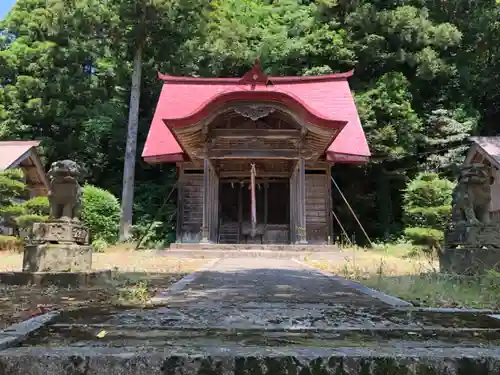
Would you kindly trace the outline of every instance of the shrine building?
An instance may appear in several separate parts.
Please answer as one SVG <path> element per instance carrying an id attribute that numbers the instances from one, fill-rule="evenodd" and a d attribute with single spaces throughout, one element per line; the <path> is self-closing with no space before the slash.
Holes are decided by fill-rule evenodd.
<path id="1" fill-rule="evenodd" d="M 210 78 L 178 77 L 160 74 L 163 86 L 142 155 L 147 163 L 176 163 L 178 175 L 177 243 L 328 244 L 333 237 L 333 230 L 331 169 L 334 164 L 347 163 L 366 163 L 370 153 L 348 82 L 353 72 L 317 76 L 295 77 L 272 77 L 263 73 L 258 62 L 242 78 Z"/>

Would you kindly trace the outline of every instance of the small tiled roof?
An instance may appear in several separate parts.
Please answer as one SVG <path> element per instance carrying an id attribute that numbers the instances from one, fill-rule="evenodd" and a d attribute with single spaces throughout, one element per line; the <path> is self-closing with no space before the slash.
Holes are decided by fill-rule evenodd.
<path id="1" fill-rule="evenodd" d="M 485 136 L 483 137 L 471 137 L 470 140 L 476 144 L 487 154 L 492 158 L 500 165 L 500 136 L 493 136 L 489 137 Z"/>
<path id="2" fill-rule="evenodd" d="M 29 156 L 29 153 L 32 148 L 36 147 L 41 143 L 38 141 L 0 141 L 0 170 L 5 170 L 10 168 L 15 167 L 24 160 L 24 158 Z"/>

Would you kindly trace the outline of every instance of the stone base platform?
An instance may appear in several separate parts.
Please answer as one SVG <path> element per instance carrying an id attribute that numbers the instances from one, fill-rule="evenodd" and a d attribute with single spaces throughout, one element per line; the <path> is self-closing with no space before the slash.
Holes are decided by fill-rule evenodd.
<path id="1" fill-rule="evenodd" d="M 72 243 L 62 244 L 53 244 L 48 243 L 44 244 L 27 244 L 24 249 L 23 264 L 23 272 L 89 272 L 92 264 L 92 247 L 88 245 L 81 245 Z"/>
<path id="2" fill-rule="evenodd" d="M 452 248 L 456 246 L 460 246 L 466 248 L 481 248 L 485 247 L 490 248 L 500 248 L 500 223 L 483 224 L 485 223 L 478 224 L 456 223 L 448 227 L 445 233 L 445 243 L 447 248 Z"/>
<path id="3" fill-rule="evenodd" d="M 223 250 L 244 251 L 242 250 L 251 251 L 269 251 L 302 252 L 317 252 L 340 251 L 339 247 L 335 245 L 310 244 L 304 245 L 280 244 L 223 244 L 207 243 L 209 244 L 201 243 L 172 243 L 169 248 L 171 250 Z"/>
<path id="4" fill-rule="evenodd" d="M 202 244 L 196 243 L 192 244 L 184 243 L 179 244 L 171 244 L 170 248 L 161 251 L 162 255 L 184 258 L 254 258 L 281 259 L 321 259 L 325 260 L 330 259 L 339 259 L 345 257 L 345 255 L 340 248 L 334 245 L 290 245 L 266 244 L 262 245 L 258 244 Z"/>
<path id="5" fill-rule="evenodd" d="M 82 272 L 4 272 L 0 273 L 0 284 L 13 285 L 27 285 L 44 286 L 53 285 L 63 287 L 80 287 L 98 285 L 105 283 L 111 279 L 111 270 L 102 270 L 104 271 Z"/>
<path id="6" fill-rule="evenodd" d="M 440 270 L 443 273 L 455 273 L 463 275 L 478 275 L 483 274 L 492 269 L 500 272 L 500 249 L 464 248 L 458 248 L 452 249 L 446 248 L 439 254 Z"/>
<path id="7" fill-rule="evenodd" d="M 241 258 L 281 259 L 314 260 L 344 260 L 352 257 L 352 253 L 346 253 L 339 251 L 317 251 L 313 252 L 299 251 L 280 251 L 258 250 L 216 250 L 184 249 L 180 250 L 172 249 L 155 251 L 156 255 L 166 256 L 189 259 L 210 259 Z"/>
<path id="8" fill-rule="evenodd" d="M 405 346 L 401 343 L 397 346 L 379 345 L 371 348 L 340 346 L 329 348 L 302 347 L 288 348 L 209 347 L 197 348 L 168 348 L 164 349 L 138 348 L 110 348 L 97 346 L 77 347 L 23 347 L 7 349 L 0 352 L 0 362 L 4 374 L 17 375 L 65 375 L 69 374 L 124 375 L 181 374 L 185 375 L 220 374 L 289 375 L 293 374 L 316 375 L 334 374 L 343 375 L 388 375 L 392 374 L 411 375 L 498 375 L 500 371 L 500 351 L 490 348 L 483 349 L 466 347 L 444 348 L 413 347 L 407 342 Z"/>

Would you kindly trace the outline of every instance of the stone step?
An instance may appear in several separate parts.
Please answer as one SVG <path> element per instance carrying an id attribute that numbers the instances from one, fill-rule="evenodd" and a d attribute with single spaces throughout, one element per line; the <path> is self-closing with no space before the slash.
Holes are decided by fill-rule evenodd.
<path id="1" fill-rule="evenodd" d="M 178 374 L 190 375 L 209 374 L 266 374 L 279 375 L 302 374 L 318 375 L 325 374 L 374 375 L 391 374 L 444 375 L 457 374 L 498 375 L 500 371 L 500 351 L 494 347 L 479 348 L 475 347 L 442 347 L 416 346 L 413 342 L 379 343 L 375 346 L 359 346 L 348 343 L 318 347 L 314 345 L 301 347 L 289 347 L 277 345 L 273 347 L 247 347 L 226 345 L 200 347 L 186 341 L 183 346 L 162 344 L 157 347 L 142 346 L 106 347 L 98 345 L 49 347 L 51 346 L 33 346 L 8 349 L 0 352 L 3 373 L 8 374 L 53 375 L 82 374 L 109 375 L 114 374 L 129 375 Z"/>
<path id="2" fill-rule="evenodd" d="M 296 252 L 330 252 L 334 251 L 336 252 L 341 251 L 339 247 L 335 245 L 312 244 L 304 245 L 278 244 L 213 244 L 191 243 L 174 243 L 170 245 L 169 250 L 211 250 L 224 251 L 228 250 L 239 251 L 248 250 L 257 251 L 273 251 Z"/>
<path id="3" fill-rule="evenodd" d="M 201 258 L 205 259 L 218 258 L 251 258 L 274 259 L 295 259 L 302 260 L 306 259 L 317 260 L 343 260 L 347 257 L 351 258 L 351 255 L 337 251 L 317 251 L 313 252 L 297 251 L 283 251 L 261 250 L 213 250 L 191 249 L 184 249 L 178 250 L 174 249 L 158 250 L 159 255 L 183 258 Z"/>

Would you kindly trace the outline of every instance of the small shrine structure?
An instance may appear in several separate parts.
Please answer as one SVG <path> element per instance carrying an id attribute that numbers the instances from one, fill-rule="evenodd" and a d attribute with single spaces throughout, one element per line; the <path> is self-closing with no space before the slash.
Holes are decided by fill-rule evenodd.
<path id="1" fill-rule="evenodd" d="M 268 77 L 257 62 L 242 78 L 207 78 L 181 77 L 159 74 L 163 86 L 142 155 L 146 163 L 176 163 L 178 175 L 177 243 L 222 243 L 325 244 L 333 238 L 331 166 L 338 163 L 366 163 L 370 153 L 348 82 L 353 72 L 317 76 L 295 77 Z"/>
<path id="2" fill-rule="evenodd" d="M 500 222 L 500 136 L 483 136 L 481 137 L 470 137 L 471 145 L 468 150 L 464 165 L 467 166 L 474 164 L 480 163 L 485 165 L 491 169 L 491 174 L 493 178 L 493 182 L 491 186 L 491 203 L 489 208 L 490 214 L 490 220 L 494 222 Z"/>

